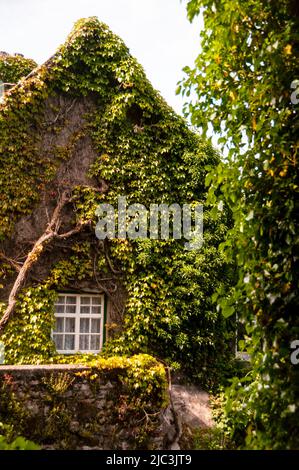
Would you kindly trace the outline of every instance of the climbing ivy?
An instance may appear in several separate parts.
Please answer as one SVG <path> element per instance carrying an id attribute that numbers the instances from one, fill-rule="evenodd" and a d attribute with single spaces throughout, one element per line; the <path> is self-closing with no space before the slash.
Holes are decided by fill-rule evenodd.
<path id="1" fill-rule="evenodd" d="M 27 80 L 11 90 L 0 109 L 0 191 L 1 235 L 4 240 L 13 233 L 14 224 L 22 215 L 30 214 L 44 192 L 52 189 L 50 184 L 59 166 L 67 160 L 74 150 L 72 145 L 67 149 L 59 148 L 51 159 L 38 150 L 38 137 L 44 128 L 44 115 L 49 97 L 66 96 L 76 99 L 91 97 L 95 106 L 86 117 L 86 124 L 77 138 L 91 137 L 97 157 L 89 170 L 89 177 L 107 182 L 108 192 L 102 193 L 92 188 L 80 187 L 73 188 L 76 218 L 86 220 L 92 219 L 93 229 L 97 221 L 95 214 L 96 206 L 102 201 L 116 205 L 118 196 L 126 196 L 128 205 L 135 202 L 148 206 L 152 203 L 204 204 L 204 245 L 200 251 L 186 251 L 182 240 L 113 240 L 109 242 L 111 261 L 123 273 L 122 281 L 128 293 L 124 321 L 124 327 L 119 337 L 107 345 L 106 354 L 128 354 L 143 352 L 159 355 L 174 363 L 182 364 L 192 376 L 208 386 L 214 385 L 225 369 L 232 354 L 231 342 L 232 336 L 227 327 L 231 321 L 226 321 L 217 311 L 210 298 L 219 287 L 228 291 L 234 272 L 217 248 L 225 238 L 230 219 L 227 209 L 213 217 L 213 206 L 207 205 L 205 184 L 206 166 L 215 166 L 219 161 L 219 156 L 209 144 L 189 129 L 184 119 L 176 115 L 149 83 L 142 68 L 131 55 L 123 42 L 94 17 L 77 22 L 66 42 L 49 61 L 37 69 Z M 92 264 L 89 247 L 77 246 L 77 251 L 57 263 L 44 283 L 26 288 L 19 300 L 18 311 L 4 333 L 8 360 L 14 362 L 32 362 L 53 357 L 53 345 L 49 334 L 53 320 L 53 303 L 56 291 L 68 285 L 72 278 L 93 279 Z M 98 268 L 104 271 L 108 267 L 100 256 Z"/>
<path id="2" fill-rule="evenodd" d="M 62 289 L 66 286 L 74 279 L 92 279 L 93 275 L 92 264 L 90 257 L 90 244 L 87 242 L 73 244 L 69 257 L 58 262 L 51 271 L 49 276 L 44 282 L 26 289 L 23 291 L 18 300 L 18 305 L 16 313 L 8 324 L 1 338 L 5 345 L 5 362 L 9 364 L 19 363 L 20 364 L 41 363 L 46 361 L 51 362 L 57 355 L 54 344 L 51 338 L 51 332 L 54 326 L 55 321 L 54 314 L 54 302 L 57 297 L 57 290 Z M 4 314 L 5 304 L 3 302 L 0 309 Z"/>
<path id="3" fill-rule="evenodd" d="M 128 357 L 114 357 L 104 358 L 91 355 L 62 356 L 58 355 L 49 362 L 57 364 L 65 364 L 69 363 L 89 366 L 82 371 L 70 372 L 59 372 L 53 368 L 53 373 L 41 378 L 39 388 L 41 394 L 48 403 L 47 417 L 41 413 L 37 418 L 26 405 L 26 400 L 21 400 L 16 391 L 16 384 L 12 375 L 8 374 L 3 374 L 0 379 L 0 449 L 38 449 L 39 447 L 17 436 L 22 435 L 42 445 L 54 444 L 58 449 L 74 448 L 79 435 L 82 440 L 94 439 L 94 435 L 103 432 L 103 426 L 98 418 L 90 421 L 87 427 L 85 422 L 80 423 L 80 429 L 75 434 L 70 428 L 70 423 L 73 419 L 72 410 L 68 407 L 64 395 L 72 385 L 75 380 L 84 380 L 89 384 L 92 394 L 97 395 L 102 385 L 111 380 L 114 384 L 109 394 L 109 401 L 113 403 L 113 410 L 110 409 L 109 419 L 114 426 L 126 422 L 130 422 L 132 427 L 130 438 L 132 448 L 146 448 L 148 439 L 152 431 L 157 429 L 159 425 L 159 413 L 166 408 L 169 402 L 167 378 L 164 366 L 151 356 L 144 354 Z M 113 436 L 111 443 L 112 448 L 117 448 L 119 437 Z M 41 363 L 50 361 L 44 357 Z"/>
<path id="4" fill-rule="evenodd" d="M 37 65 L 32 59 L 28 59 L 19 54 L 14 55 L 14 56 L 3 53 L 0 52 L 0 80 L 4 83 L 15 84 L 22 78 L 27 76 Z"/>

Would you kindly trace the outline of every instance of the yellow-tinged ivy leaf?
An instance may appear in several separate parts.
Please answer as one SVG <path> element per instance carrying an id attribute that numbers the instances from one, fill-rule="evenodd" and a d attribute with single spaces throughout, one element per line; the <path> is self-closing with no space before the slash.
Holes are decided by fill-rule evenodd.
<path id="1" fill-rule="evenodd" d="M 287 168 L 285 168 L 279 172 L 279 176 L 281 177 L 285 177 L 287 173 Z"/>
<path id="2" fill-rule="evenodd" d="M 255 132 L 257 127 L 255 115 L 252 120 L 252 127 Z"/>

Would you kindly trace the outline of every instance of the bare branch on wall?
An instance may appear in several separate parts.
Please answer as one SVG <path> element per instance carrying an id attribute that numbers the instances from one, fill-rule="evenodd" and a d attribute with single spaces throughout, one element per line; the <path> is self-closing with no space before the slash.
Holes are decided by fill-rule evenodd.
<path id="1" fill-rule="evenodd" d="M 24 263 L 21 267 L 11 260 L 10 263 L 14 265 L 18 272 L 18 274 L 9 296 L 8 305 L 3 316 L 0 321 L 0 334 L 13 314 L 16 306 L 18 294 L 24 285 L 29 274 L 32 268 L 38 261 L 46 245 L 56 239 L 66 239 L 80 232 L 84 226 L 88 225 L 91 221 L 84 222 L 80 221 L 74 228 L 64 233 L 58 233 L 62 222 L 62 211 L 65 206 L 73 200 L 69 191 L 64 191 L 59 199 L 57 204 L 53 212 L 51 219 L 42 235 L 39 238 L 34 244 L 32 248 L 29 252 Z"/>

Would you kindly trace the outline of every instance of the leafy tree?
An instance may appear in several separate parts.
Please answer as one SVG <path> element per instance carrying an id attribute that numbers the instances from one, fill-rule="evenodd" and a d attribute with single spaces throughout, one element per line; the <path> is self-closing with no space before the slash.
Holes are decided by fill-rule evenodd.
<path id="1" fill-rule="evenodd" d="M 185 106 L 185 112 L 191 116 L 192 123 L 207 133 L 208 122 L 219 136 L 219 145 L 227 149 L 227 157 L 206 179 L 213 182 L 209 198 L 214 204 L 216 200 L 215 190 L 220 190 L 221 198 L 231 208 L 234 219 L 234 227 L 223 247 L 227 257 L 236 260 L 238 267 L 238 281 L 229 300 L 219 293 L 218 303 L 226 316 L 236 312 L 246 326 L 248 337 L 243 346 L 250 351 L 252 359 L 252 375 L 241 382 L 236 378 L 228 394 L 226 412 L 232 434 L 242 446 L 262 449 L 299 448 L 299 368 L 291 362 L 291 342 L 299 338 L 298 295 L 298 246 L 299 242 L 298 219 L 298 130 L 299 38 L 299 9 L 295 0 L 190 0 L 187 4 L 188 17 L 192 21 L 196 15 L 203 13 L 204 28 L 201 34 L 201 51 L 195 62 L 194 68 L 185 68 L 186 76 L 180 84 L 178 91 L 187 96 L 189 101 Z M 190 99 L 195 94 L 199 99 Z"/>

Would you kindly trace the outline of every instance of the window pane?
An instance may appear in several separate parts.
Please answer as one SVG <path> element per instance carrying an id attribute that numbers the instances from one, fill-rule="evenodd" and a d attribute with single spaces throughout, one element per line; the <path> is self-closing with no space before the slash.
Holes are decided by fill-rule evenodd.
<path id="1" fill-rule="evenodd" d="M 89 350 L 89 335 L 80 335 L 79 340 L 79 349 L 82 350 Z"/>
<path id="2" fill-rule="evenodd" d="M 92 297 L 92 304 L 95 305 L 101 305 L 101 297 Z"/>
<path id="3" fill-rule="evenodd" d="M 91 332 L 94 333 L 100 333 L 100 326 L 101 320 L 99 319 L 92 319 L 91 322 Z"/>
<path id="4" fill-rule="evenodd" d="M 65 335 L 65 339 L 64 350 L 74 350 L 75 340 L 75 336 L 73 335 Z"/>
<path id="5" fill-rule="evenodd" d="M 55 308 L 55 312 L 58 313 L 64 313 L 64 307 L 65 309 L 64 305 L 56 305 Z"/>
<path id="6" fill-rule="evenodd" d="M 66 313 L 75 313 L 76 311 L 76 305 L 66 305 L 65 312 Z"/>
<path id="7" fill-rule="evenodd" d="M 64 294 L 58 296 L 55 306 L 55 326 L 53 330 L 53 338 L 57 350 L 63 352 L 71 352 L 80 351 L 84 352 L 93 351 L 95 352 L 100 350 L 103 309 L 103 298 L 99 295 L 90 295 L 86 294 L 82 296 L 78 295 Z M 77 317 L 79 312 L 80 318 Z"/>
<path id="8" fill-rule="evenodd" d="M 100 335 L 91 335 L 90 348 L 90 350 L 99 350 L 100 348 Z"/>
<path id="9" fill-rule="evenodd" d="M 80 309 L 80 313 L 83 314 L 90 314 L 90 307 L 88 306 L 81 306 Z"/>
<path id="10" fill-rule="evenodd" d="M 65 302 L 65 296 L 58 296 L 56 303 L 57 304 L 64 304 Z"/>
<path id="11" fill-rule="evenodd" d="M 65 332 L 75 332 L 75 318 L 65 318 Z"/>
<path id="12" fill-rule="evenodd" d="M 89 331 L 90 320 L 87 318 L 81 318 L 80 321 L 80 332 L 83 333 L 89 333 L 90 329 Z"/>
<path id="13" fill-rule="evenodd" d="M 58 335 L 54 334 L 53 337 L 54 342 L 57 350 L 62 350 L 63 348 L 63 335 Z"/>
<path id="14" fill-rule="evenodd" d="M 93 306 L 92 309 L 91 313 L 94 314 L 100 314 L 101 312 L 101 307 L 99 306 Z"/>
<path id="15" fill-rule="evenodd" d="M 55 332 L 63 332 L 64 330 L 64 318 L 56 318 L 56 321 L 54 329 Z"/>

